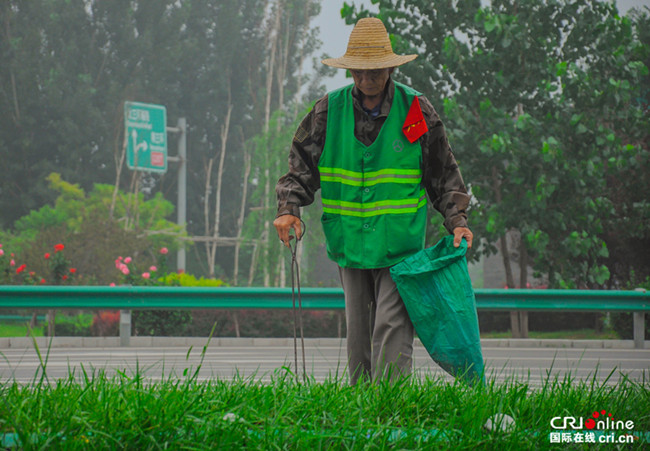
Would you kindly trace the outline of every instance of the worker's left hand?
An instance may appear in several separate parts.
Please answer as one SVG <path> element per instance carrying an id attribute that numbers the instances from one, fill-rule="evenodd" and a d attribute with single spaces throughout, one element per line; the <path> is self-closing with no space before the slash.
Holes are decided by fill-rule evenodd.
<path id="1" fill-rule="evenodd" d="M 454 238 L 454 244 L 453 242 L 454 247 L 459 247 L 463 237 L 467 240 L 468 249 L 472 247 L 473 235 L 472 231 L 466 227 L 457 227 L 453 230 Z"/>

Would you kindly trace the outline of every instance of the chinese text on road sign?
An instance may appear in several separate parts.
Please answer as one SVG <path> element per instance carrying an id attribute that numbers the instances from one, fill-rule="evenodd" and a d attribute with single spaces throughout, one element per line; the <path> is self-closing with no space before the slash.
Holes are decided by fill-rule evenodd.
<path id="1" fill-rule="evenodd" d="M 166 108 L 160 105 L 131 102 L 125 102 L 125 126 L 127 153 L 127 165 L 130 169 L 153 172 L 159 172 L 163 173 L 167 171 L 167 144 L 166 121 Z"/>

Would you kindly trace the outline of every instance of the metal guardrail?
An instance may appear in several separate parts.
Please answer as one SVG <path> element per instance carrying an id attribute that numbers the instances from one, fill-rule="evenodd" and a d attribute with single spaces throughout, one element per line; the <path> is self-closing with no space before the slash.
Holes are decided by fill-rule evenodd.
<path id="1" fill-rule="evenodd" d="M 0 308 L 51 309 L 119 309 L 123 311 L 121 318 L 121 330 L 130 335 L 130 310 L 141 309 L 292 309 L 291 288 L 206 287 L 78 286 L 0 286 Z M 643 347 L 645 328 L 645 312 L 650 311 L 650 293 L 643 290 L 631 291 L 593 290 L 475 289 L 475 296 L 478 310 L 505 311 L 521 310 L 526 311 L 609 311 L 634 313 L 634 338 L 636 347 Z M 301 288 L 303 309 L 323 310 L 344 308 L 343 290 L 338 288 Z"/>

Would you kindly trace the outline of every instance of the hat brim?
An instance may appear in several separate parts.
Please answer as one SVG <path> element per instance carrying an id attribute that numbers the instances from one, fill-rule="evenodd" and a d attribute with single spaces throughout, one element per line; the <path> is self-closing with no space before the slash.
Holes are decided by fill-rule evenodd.
<path id="1" fill-rule="evenodd" d="M 339 58 L 331 58 L 322 60 L 322 63 L 329 66 L 343 69 L 358 70 L 368 70 L 390 68 L 399 66 L 414 60 L 419 55 L 400 55 L 392 54 L 394 55 L 389 55 L 385 58 L 374 58 L 370 59 L 366 57 L 356 57 L 347 55 Z"/>

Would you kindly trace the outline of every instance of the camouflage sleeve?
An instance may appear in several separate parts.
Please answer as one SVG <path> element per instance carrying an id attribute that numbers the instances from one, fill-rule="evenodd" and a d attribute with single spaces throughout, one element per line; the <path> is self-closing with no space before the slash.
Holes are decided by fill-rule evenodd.
<path id="1" fill-rule="evenodd" d="M 425 98 L 421 96 L 419 100 L 429 131 L 421 139 L 423 154 L 423 182 L 428 195 L 433 205 L 443 216 L 446 229 L 451 233 L 455 227 L 468 227 L 466 210 L 469 204 L 470 197 L 464 183 L 457 163 L 450 147 L 443 124 L 431 103 Z"/>
<path id="2" fill-rule="evenodd" d="M 327 115 L 327 97 L 324 97 L 315 103 L 314 107 L 302 121 L 294 135 L 289 154 L 289 171 L 280 178 L 276 185 L 277 207 L 278 207 L 276 217 L 288 214 L 300 217 L 300 207 L 310 205 L 314 200 L 314 194 L 320 187 L 320 177 L 318 169 L 318 163 L 323 150 L 325 138 Z"/>

